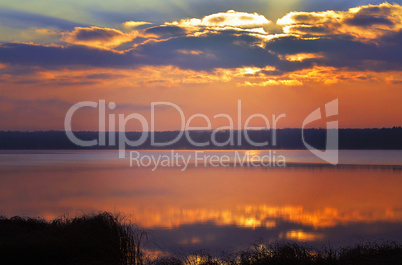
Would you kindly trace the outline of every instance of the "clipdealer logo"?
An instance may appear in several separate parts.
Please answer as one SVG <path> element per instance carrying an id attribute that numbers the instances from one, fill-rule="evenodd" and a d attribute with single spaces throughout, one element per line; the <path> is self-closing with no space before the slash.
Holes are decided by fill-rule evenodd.
<path id="1" fill-rule="evenodd" d="M 212 117 L 215 119 L 222 118 L 227 120 L 228 126 L 220 127 L 212 130 L 212 123 L 210 119 L 207 115 L 201 113 L 193 114 L 187 120 L 183 111 L 178 105 L 171 102 L 152 102 L 150 106 L 151 116 L 150 122 L 142 115 L 138 113 L 122 114 L 107 113 L 107 109 L 112 110 L 116 108 L 116 104 L 113 102 L 106 103 L 102 98 L 99 102 L 89 101 L 83 101 L 75 104 L 67 111 L 64 122 L 64 127 L 68 139 L 76 145 L 83 147 L 106 146 L 106 132 L 108 132 L 108 139 L 107 144 L 111 146 L 116 146 L 116 134 L 119 134 L 117 146 L 119 153 L 119 158 L 126 158 L 126 147 L 140 147 L 150 136 L 150 146 L 158 148 L 171 146 L 176 143 L 184 136 L 188 142 L 194 147 L 198 149 L 208 146 L 212 143 L 215 147 L 242 145 L 242 140 L 245 140 L 248 145 L 260 149 L 269 145 L 268 141 L 261 142 L 257 142 L 251 139 L 248 130 L 262 129 L 262 127 L 250 127 L 251 120 L 258 118 L 263 120 L 265 124 L 265 129 L 272 130 L 270 142 L 271 146 L 275 147 L 277 143 L 277 138 L 276 129 L 279 120 L 286 117 L 285 113 L 278 115 L 272 114 L 270 120 L 266 115 L 259 113 L 251 114 L 243 123 L 242 118 L 242 104 L 240 99 L 237 103 L 237 128 L 234 127 L 234 119 L 229 115 L 225 113 L 216 114 Z M 338 162 L 338 120 L 327 122 L 326 146 L 325 150 L 319 150 L 310 145 L 305 139 L 304 130 L 309 123 L 322 119 L 321 108 L 317 108 L 306 117 L 302 124 L 302 142 L 309 151 L 321 159 L 335 166 Z M 165 142 L 157 142 L 154 135 L 155 127 L 155 112 L 157 107 L 171 108 L 177 111 L 180 117 L 180 128 L 179 133 L 175 138 Z M 74 133 L 72 129 L 72 120 L 75 112 L 82 108 L 89 108 L 98 108 L 98 139 L 86 140 L 79 139 Z M 127 139 L 126 130 L 127 123 L 132 120 L 136 120 L 141 124 L 140 137 L 136 140 Z M 190 130 L 204 130 L 211 131 L 210 140 L 203 142 L 197 142 L 191 137 Z M 331 117 L 338 114 L 338 98 L 325 104 L 325 117 Z M 230 132 L 237 130 L 238 134 L 229 133 L 229 139 L 223 142 L 219 142 L 216 138 L 216 134 L 222 130 L 226 130 Z M 192 127 L 191 122 L 196 118 L 200 118 L 206 121 L 207 126 L 203 127 Z M 108 118 L 108 126 L 106 126 L 106 114 Z M 148 159 L 151 161 L 155 159 Z"/>
<path id="2" fill-rule="evenodd" d="M 338 164 L 339 160 L 339 155 L 338 148 L 339 150 L 338 120 L 334 120 L 326 122 L 326 146 L 325 150 L 319 150 L 315 148 L 306 142 L 304 134 L 304 129 L 306 125 L 312 122 L 319 120 L 323 118 L 321 114 L 321 108 L 317 108 L 317 109 L 310 113 L 304 120 L 302 126 L 302 139 L 303 143 L 308 150 L 318 157 L 327 162 L 334 165 Z M 325 104 L 324 112 L 325 114 L 325 118 L 336 116 L 338 115 L 338 98 Z"/>

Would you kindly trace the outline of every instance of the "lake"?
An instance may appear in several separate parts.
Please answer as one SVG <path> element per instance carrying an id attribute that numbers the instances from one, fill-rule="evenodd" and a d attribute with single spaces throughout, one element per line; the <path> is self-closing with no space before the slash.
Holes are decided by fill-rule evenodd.
<path id="1" fill-rule="evenodd" d="M 305 242 L 314 246 L 330 245 L 335 246 L 351 245 L 359 242 L 389 240 L 402 241 L 402 151 L 362 151 L 340 150 L 340 165 L 334 166 L 322 162 L 308 151 L 275 150 L 276 158 L 283 156 L 286 160 L 286 166 L 233 165 L 237 152 L 243 157 L 246 151 L 202 151 L 203 155 L 229 156 L 228 166 L 195 165 L 194 151 L 174 151 L 190 162 L 186 168 L 171 164 L 155 168 L 155 162 L 144 161 L 148 166 L 130 165 L 129 151 L 125 159 L 119 159 L 116 151 L 0 151 L 0 214 L 10 216 L 19 215 L 52 219 L 62 215 L 72 216 L 101 211 L 122 212 L 135 223 L 148 231 L 149 239 L 146 247 L 150 253 L 199 250 L 206 249 L 213 251 L 243 249 L 260 240 L 271 242 L 286 240 Z M 138 151 L 141 155 L 171 157 L 171 151 Z M 260 156 L 269 155 L 269 151 L 257 151 L 249 150 L 248 154 Z"/>

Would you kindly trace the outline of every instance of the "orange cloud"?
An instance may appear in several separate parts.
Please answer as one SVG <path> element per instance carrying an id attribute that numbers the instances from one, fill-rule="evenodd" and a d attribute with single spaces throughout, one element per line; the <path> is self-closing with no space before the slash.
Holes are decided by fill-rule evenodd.
<path id="1" fill-rule="evenodd" d="M 76 44 L 84 45 L 98 48 L 107 49 L 113 48 L 117 47 L 123 43 L 129 42 L 135 39 L 137 35 L 136 31 L 132 31 L 128 33 L 124 33 L 118 30 L 109 28 L 102 28 L 93 26 L 88 28 L 82 27 L 75 27 L 73 32 L 64 32 L 62 40 L 69 43 Z"/>
<path id="2" fill-rule="evenodd" d="M 302 86 L 303 84 L 303 83 L 297 80 L 270 80 L 272 79 L 258 83 L 252 83 L 248 81 L 245 82 L 245 85 L 248 86 L 275 86 L 279 85 L 294 86 Z"/>
<path id="3" fill-rule="evenodd" d="M 332 11 L 332 10 L 320 12 L 291 12 L 277 20 L 277 24 L 283 26 L 283 33 L 313 36 L 322 36 L 338 34 L 345 34 L 350 35 L 359 40 L 373 40 L 390 32 L 396 32 L 402 29 L 402 6 L 395 4 L 390 4 L 386 2 L 378 5 L 366 5 L 349 9 L 348 11 Z"/>
<path id="4" fill-rule="evenodd" d="M 312 59 L 323 58 L 324 56 L 320 54 L 312 53 L 297 53 L 299 54 L 294 54 L 282 56 L 279 57 L 282 59 L 284 59 L 290 61 L 297 61 L 301 62 L 307 59 Z M 284 58 L 281 58 L 282 57 Z"/>
<path id="5" fill-rule="evenodd" d="M 144 21 L 127 21 L 121 24 L 124 25 L 122 26 L 129 28 L 133 28 L 144 25 L 151 24 L 152 24 L 152 23 Z"/>
<path id="6" fill-rule="evenodd" d="M 40 29 L 35 29 L 35 32 L 45 35 L 55 35 L 60 33 L 57 30 L 45 28 L 38 28 Z"/>
<path id="7" fill-rule="evenodd" d="M 263 35 L 264 36 L 268 34 L 264 28 L 273 23 L 262 15 L 255 13 L 240 12 L 232 10 L 228 10 L 227 12 L 222 12 L 209 15 L 200 19 L 194 18 L 181 19 L 180 21 L 166 22 L 165 25 L 170 26 L 177 26 L 185 29 L 189 36 L 193 36 L 197 37 L 209 33 L 217 33 L 228 30 L 231 31 L 239 31 L 251 34 Z"/>

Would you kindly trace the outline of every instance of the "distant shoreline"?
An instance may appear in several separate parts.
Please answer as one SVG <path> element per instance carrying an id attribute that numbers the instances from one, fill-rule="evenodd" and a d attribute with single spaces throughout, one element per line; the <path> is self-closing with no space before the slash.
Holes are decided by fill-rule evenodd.
<path id="1" fill-rule="evenodd" d="M 214 136 L 219 143 L 224 143 L 232 133 L 236 139 L 241 139 L 241 144 L 237 143 L 229 143 L 218 146 L 210 142 L 212 131 L 189 131 L 188 133 L 195 142 L 205 142 L 209 144 L 199 147 L 195 146 L 184 137 L 179 138 L 175 143 L 165 146 L 156 146 L 152 145 L 150 137 L 145 140 L 143 144 L 133 147 L 126 145 L 124 149 L 131 150 L 241 150 L 307 150 L 302 140 L 302 129 L 276 129 L 276 144 L 272 144 L 272 130 L 261 130 L 247 131 L 250 138 L 257 142 L 268 142 L 268 144 L 261 146 L 254 146 L 249 144 L 244 138 L 244 131 L 220 131 Z M 118 143 L 122 133 L 114 133 L 104 132 L 105 143 L 101 145 L 82 147 L 71 142 L 64 131 L 35 131 L 31 132 L 21 131 L 0 131 L 0 150 L 114 150 L 118 149 Z M 357 129 L 339 129 L 339 150 L 402 150 L 402 127 L 395 127 L 393 128 Z M 325 149 L 327 129 L 304 129 L 303 133 L 306 141 L 317 149 Z M 169 142 L 180 134 L 180 131 L 164 131 L 152 133 L 155 141 L 159 143 Z M 99 132 L 93 131 L 78 131 L 73 133 L 82 140 L 93 140 L 99 138 Z M 130 140 L 135 141 L 141 137 L 142 132 L 126 132 L 125 135 Z"/>

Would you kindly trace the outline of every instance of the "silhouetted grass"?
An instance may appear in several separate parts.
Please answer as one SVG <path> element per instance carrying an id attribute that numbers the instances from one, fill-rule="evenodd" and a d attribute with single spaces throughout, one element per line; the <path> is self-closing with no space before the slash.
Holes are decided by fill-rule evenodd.
<path id="1" fill-rule="evenodd" d="M 172 265 L 265 265 L 353 265 L 383 265 L 402 264 L 402 245 L 394 242 L 385 242 L 380 244 L 370 243 L 336 249 L 325 247 L 319 250 L 295 243 L 276 243 L 268 245 L 260 244 L 251 245 L 249 249 L 235 253 L 224 253 L 219 257 L 215 257 L 204 251 L 200 251 L 187 255 L 179 255 L 161 256 L 152 260 L 144 255 L 142 249 L 142 243 L 146 238 L 146 233 L 128 222 L 120 215 L 114 215 L 106 212 L 94 215 L 85 215 L 73 218 L 65 217 L 50 221 L 38 218 L 30 218 L 14 217 L 10 218 L 0 217 L 0 264 L 38 264 L 42 265 L 51 264 L 86 264 L 91 265 L 102 264 Z"/>
<path id="2" fill-rule="evenodd" d="M 152 265 L 177 265 L 181 264 L 198 265 L 289 265 L 385 265 L 402 264 L 402 245 L 394 242 L 387 242 L 380 244 L 359 244 L 352 247 L 345 247 L 337 249 L 325 248 L 318 250 L 302 245 L 295 243 L 289 242 L 287 243 L 275 243 L 268 246 L 261 244 L 252 245 L 248 250 L 242 251 L 234 254 L 226 253 L 224 258 L 216 258 L 205 252 L 197 252 L 180 259 L 175 256 L 169 256 L 156 259 Z"/>
<path id="3" fill-rule="evenodd" d="M 53 264 L 142 264 L 143 255 L 141 251 L 141 243 L 145 236 L 144 232 L 129 224 L 125 224 L 123 217 L 104 212 L 96 215 L 85 215 L 74 218 L 63 217 L 49 222 L 43 219 L 37 218 L 30 218 L 14 217 L 10 218 L 0 217 L 0 264 L 38 264 L 42 265 Z"/>

